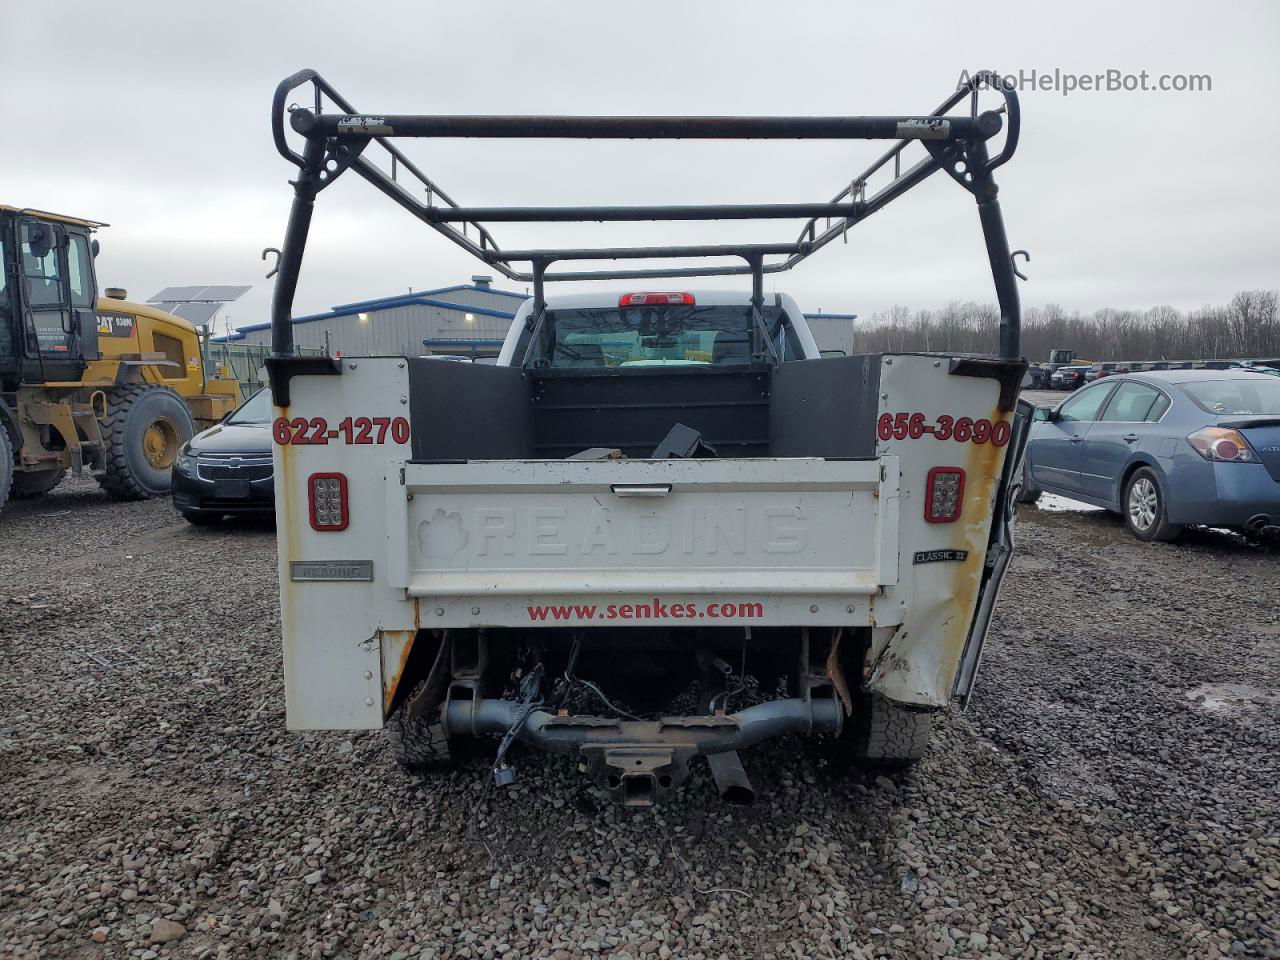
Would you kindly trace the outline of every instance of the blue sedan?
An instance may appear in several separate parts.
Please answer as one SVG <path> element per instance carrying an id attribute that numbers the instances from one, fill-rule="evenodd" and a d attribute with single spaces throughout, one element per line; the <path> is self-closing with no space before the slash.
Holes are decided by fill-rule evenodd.
<path id="1" fill-rule="evenodd" d="M 1035 502 L 1043 491 L 1087 502 L 1122 514 L 1131 532 L 1141 540 L 1174 540 L 1187 523 L 1220 526 L 1271 534 L 1280 533 L 1280 378 L 1246 370 L 1166 370 L 1107 377 L 1077 392 L 1056 408 L 1037 407 L 1024 460 L 1021 502 Z"/>

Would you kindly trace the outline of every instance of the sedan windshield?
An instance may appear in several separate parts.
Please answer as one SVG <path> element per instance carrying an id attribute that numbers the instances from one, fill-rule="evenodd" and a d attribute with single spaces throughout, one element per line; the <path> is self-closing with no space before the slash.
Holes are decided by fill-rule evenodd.
<path id="1" fill-rule="evenodd" d="M 1280 379 L 1243 376 L 1237 378 L 1180 383 L 1181 389 L 1206 411 L 1213 414 L 1228 416 L 1280 415 Z"/>
<path id="2" fill-rule="evenodd" d="M 264 425 L 270 423 L 272 418 L 272 411 L 270 391 L 266 389 L 262 389 L 247 401 L 226 420 L 228 424 L 251 424 Z"/>

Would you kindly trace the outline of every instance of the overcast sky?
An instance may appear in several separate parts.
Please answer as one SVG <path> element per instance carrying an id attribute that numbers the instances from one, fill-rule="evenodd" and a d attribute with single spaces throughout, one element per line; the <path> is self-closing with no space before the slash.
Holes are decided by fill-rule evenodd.
<path id="1" fill-rule="evenodd" d="M 1023 304 L 1058 303 L 1072 309 L 1217 304 L 1241 289 L 1280 287 L 1280 57 L 1280 3 L 876 4 L 844 2 L 453 3 L 382 0 L 372 3 L 153 2 L 32 4 L 2 0 L 0 201 L 105 220 L 98 278 L 143 300 L 166 285 L 252 282 L 254 290 L 226 311 L 235 326 L 268 320 L 270 286 L 258 254 L 282 240 L 293 171 L 271 146 L 268 105 L 276 82 L 304 65 L 318 69 L 362 111 L 373 113 L 757 114 L 832 115 L 928 113 L 954 88 L 963 70 L 1093 73 L 1208 74 L 1212 92 L 1023 92 L 1022 143 L 998 178 L 1011 244 L 1031 251 Z M 404 141 L 408 154 L 463 204 L 825 201 L 884 147 L 877 143 Z M 994 301 L 974 203 L 952 180 L 937 176 L 774 283 L 809 309 L 870 315 L 894 304 L 934 308 L 954 299 Z M 344 302 L 459 282 L 488 270 L 384 200 L 353 173 L 321 195 L 296 305 L 298 316 Z M 505 246 L 794 239 L 798 223 L 494 226 Z"/>

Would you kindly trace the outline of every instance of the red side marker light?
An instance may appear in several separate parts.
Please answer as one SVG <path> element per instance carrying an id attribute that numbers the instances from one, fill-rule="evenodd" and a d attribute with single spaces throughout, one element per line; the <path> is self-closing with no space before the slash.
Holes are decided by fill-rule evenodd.
<path id="1" fill-rule="evenodd" d="M 965 472 L 960 467 L 933 467 L 927 474 L 924 513 L 925 522 L 934 523 L 948 523 L 956 521 L 960 517 L 965 481 Z"/>
<path id="2" fill-rule="evenodd" d="M 342 473 L 316 473 L 308 477 L 308 483 L 310 522 L 313 529 L 322 532 L 334 532 L 346 529 L 349 521 L 348 507 L 347 480 Z"/>

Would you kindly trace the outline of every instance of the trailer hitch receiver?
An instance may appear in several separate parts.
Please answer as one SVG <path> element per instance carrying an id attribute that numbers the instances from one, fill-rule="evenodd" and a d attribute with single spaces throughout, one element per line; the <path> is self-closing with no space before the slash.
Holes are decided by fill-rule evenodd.
<path id="1" fill-rule="evenodd" d="M 628 807 L 648 807 L 686 780 L 689 774 L 688 761 L 695 751 L 692 747 L 682 748 L 658 744 L 609 748 L 605 746 L 584 746 L 581 751 L 587 770 L 587 774 L 613 801 Z"/>

